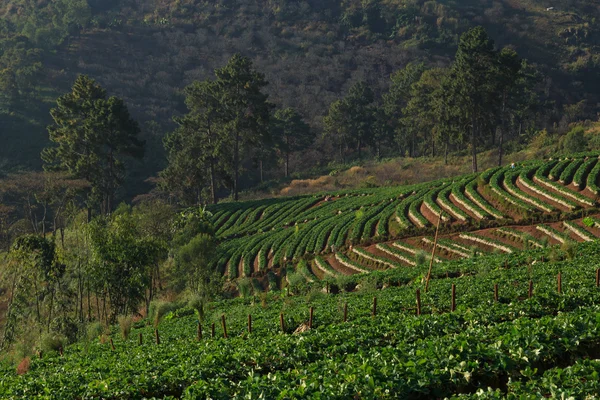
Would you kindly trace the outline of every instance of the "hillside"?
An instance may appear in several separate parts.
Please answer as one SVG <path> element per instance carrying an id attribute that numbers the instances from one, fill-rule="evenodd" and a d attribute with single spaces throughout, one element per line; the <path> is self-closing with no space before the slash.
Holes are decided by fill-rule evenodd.
<path id="1" fill-rule="evenodd" d="M 544 89 L 555 103 L 549 122 L 560 122 L 562 105 L 579 105 L 565 110 L 566 122 L 595 116 L 598 88 L 598 62 L 595 56 L 600 37 L 594 22 L 600 15 L 598 7 L 594 2 L 581 0 L 562 2 L 559 6 L 550 1 L 390 1 L 294 1 L 257 2 L 250 0 L 234 2 L 162 1 L 136 2 L 125 0 L 107 2 L 79 1 L 41 2 L 35 13 L 22 0 L 11 0 L 0 6 L 6 25 L 0 36 L 5 44 L 1 66 L 14 75 L 14 81 L 6 80 L 2 103 L 3 127 L 9 142 L 0 152 L 6 168 L 21 166 L 39 168 L 38 153 L 47 142 L 45 127 L 49 122 L 48 107 L 58 95 L 67 91 L 78 74 L 87 74 L 96 79 L 111 93 L 123 98 L 142 125 L 149 147 L 145 161 L 131 173 L 138 181 L 155 173 L 164 166 L 161 139 L 173 127 L 172 116 L 184 111 L 182 89 L 193 81 L 207 78 L 236 51 L 250 56 L 258 69 L 266 74 L 270 99 L 280 107 L 293 106 L 319 131 L 324 111 L 357 80 L 366 80 L 379 95 L 389 86 L 389 74 L 411 61 L 422 60 L 431 65 L 448 65 L 456 49 L 459 35 L 472 26 L 483 25 L 499 47 L 510 46 L 537 66 L 545 76 Z M 327 157 L 329 149 L 318 142 L 307 163 Z M 54 15 L 65 15 L 60 22 Z M 21 16 L 36 15 L 28 20 Z"/>
<path id="2" fill-rule="evenodd" d="M 284 277 L 287 269 L 303 260 L 298 271 L 310 279 L 367 272 L 375 270 L 413 266 L 419 262 L 419 254 L 431 253 L 433 244 L 432 238 L 440 216 L 440 260 L 470 257 L 476 252 L 500 251 L 510 253 L 519 249 L 576 241 L 594 240 L 599 234 L 594 217 L 598 212 L 598 204 L 600 164 L 597 152 L 574 157 L 522 163 L 489 169 L 482 173 L 405 186 L 352 190 L 297 197 L 222 204 L 210 208 L 220 245 L 220 255 L 216 267 L 230 280 L 240 277 L 261 279 L 263 287 L 277 285 L 275 276 Z"/>
<path id="3" fill-rule="evenodd" d="M 180 292 L 158 287 L 170 279 L 157 274 L 182 273 L 171 265 L 213 243 L 205 232 L 207 221 L 182 211 L 181 215 L 189 224 L 169 223 L 169 208 L 119 209 L 111 220 L 79 223 L 87 228 L 67 232 L 66 245 L 60 248 L 60 259 L 69 263 L 69 275 L 91 278 L 110 266 L 120 268 L 122 258 L 130 269 L 137 259 L 158 254 L 146 247 L 130 252 L 126 248 L 154 243 L 132 235 L 136 223 L 153 237 L 166 237 L 175 226 L 178 234 L 170 243 L 172 254 L 159 266 L 149 257 L 151 281 L 150 292 L 157 290 L 161 299 L 147 298 L 145 288 L 132 305 L 135 315 L 114 315 L 115 297 L 105 298 L 112 286 L 93 287 L 93 295 L 80 286 L 75 296 L 67 289 L 58 299 L 75 301 L 74 310 L 60 303 L 61 315 L 45 328 L 24 330 L 0 362 L 0 397 L 95 398 L 341 398 L 585 398 L 598 394 L 598 335 L 600 312 L 600 270 L 598 266 L 600 152 L 595 152 L 492 168 L 483 172 L 410 185 L 349 190 L 293 197 L 218 204 L 208 209 L 218 243 L 214 266 L 223 275 L 228 293 L 240 296 L 234 299 L 209 300 L 198 292 Z M 88 275 L 80 269 L 82 261 L 93 267 L 97 257 L 104 257 L 105 266 Z M 28 316 L 25 290 L 15 308 Z M 124 276 L 133 292 L 140 275 Z M 184 280 L 207 278 L 193 268 Z M 124 287 L 108 274 L 105 278 L 121 292 Z M 73 246 L 87 237 L 92 241 L 91 247 Z M 57 279 L 59 287 L 83 281 Z M 53 311 L 45 297 L 39 307 Z M 145 310 L 140 310 L 142 298 L 147 301 Z M 205 261 L 200 254 L 192 263 Z M 440 218 L 439 237 L 434 236 Z"/>

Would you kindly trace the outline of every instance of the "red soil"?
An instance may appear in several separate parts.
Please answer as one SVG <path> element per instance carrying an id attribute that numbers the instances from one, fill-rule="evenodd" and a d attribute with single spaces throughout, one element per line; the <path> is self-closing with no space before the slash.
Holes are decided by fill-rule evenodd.
<path id="1" fill-rule="evenodd" d="M 523 185 L 519 176 L 516 181 L 516 186 L 525 193 L 537 199 L 543 203 L 548 204 L 557 209 L 563 211 L 570 211 L 570 209 L 558 203 L 557 202 L 539 194 L 529 189 Z M 564 197 L 560 195 L 556 197 Z M 534 207 L 536 206 L 531 205 Z"/>

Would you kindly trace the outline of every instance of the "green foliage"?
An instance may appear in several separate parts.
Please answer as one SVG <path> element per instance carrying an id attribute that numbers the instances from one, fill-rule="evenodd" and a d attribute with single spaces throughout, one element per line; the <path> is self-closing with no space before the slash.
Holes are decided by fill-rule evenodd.
<path id="1" fill-rule="evenodd" d="M 436 268 L 428 292 L 421 290 L 422 314 L 415 317 L 414 300 L 417 279 L 426 270 L 405 268 L 371 274 L 374 283 L 388 281 L 394 285 L 380 291 L 361 291 L 337 294 L 335 300 L 321 292 L 313 296 L 266 296 L 267 306 L 261 307 L 243 299 L 213 303 L 203 326 L 205 333 L 214 322 L 218 327 L 221 315 L 226 315 L 229 339 L 205 337 L 197 344 L 195 316 L 174 316 L 160 325 L 161 346 L 147 340 L 141 345 L 114 337 L 116 352 L 106 343 L 90 343 L 88 353 L 81 352 L 83 344 L 66 347 L 64 358 L 49 352 L 41 359 L 32 359 L 29 373 L 18 376 L 13 365 L 2 365 L 3 380 L 0 384 L 0 395 L 12 397 L 49 391 L 63 397 L 132 397 L 141 390 L 153 397 L 175 396 L 185 398 L 205 397 L 222 398 L 235 397 L 239 390 L 258 396 L 275 397 L 284 391 L 298 397 L 333 396 L 352 396 L 356 393 L 375 398 L 409 398 L 416 393 L 429 397 L 452 398 L 485 394 L 487 398 L 524 397 L 593 397 L 597 392 L 597 376 L 600 366 L 592 357 L 598 342 L 599 295 L 593 283 L 598 245 L 590 243 L 577 245 L 578 258 L 558 263 L 539 261 L 543 255 L 547 260 L 548 250 L 540 249 L 521 254 L 485 256 L 474 260 L 453 261 Z M 295 334 L 281 334 L 278 315 L 283 311 L 287 331 L 306 323 L 311 305 L 314 309 L 313 329 Z M 65 369 L 78 381 L 91 382 L 84 386 L 63 381 Z M 556 292 L 556 273 L 562 272 L 564 290 L 560 296 Z M 451 284 L 456 284 L 456 311 L 450 312 Z M 253 334 L 247 335 L 247 314 L 253 316 Z M 373 295 L 377 297 L 377 316 L 371 317 Z M 153 327 L 144 327 L 139 330 L 146 338 L 152 335 Z M 534 282 L 533 298 L 527 299 L 529 279 Z M 492 287 L 499 285 L 499 301 L 494 301 Z M 347 304 L 348 322 L 342 322 L 343 304 Z M 257 373 L 266 366 L 270 367 L 270 377 Z M 233 353 L 244 359 L 256 360 L 250 364 L 240 363 Z M 306 388 L 291 384 L 298 380 L 306 381 Z M 337 368 L 338 373 L 333 377 L 325 373 Z M 149 373 L 156 374 L 151 382 L 146 379 Z M 535 268 L 530 268 L 531 259 L 536 260 Z M 356 284 L 365 276 L 353 278 Z M 447 373 L 446 367 L 454 371 L 454 375 Z M 329 355 L 323 362 L 323 352 Z"/>
<path id="2" fill-rule="evenodd" d="M 112 310 L 110 320 L 114 321 L 117 315 L 131 312 L 135 313 L 139 304 L 145 297 L 145 291 L 150 287 L 155 263 L 164 256 L 165 250 L 164 245 L 152 239 L 141 235 L 130 211 L 120 214 L 116 214 L 110 218 L 96 218 L 89 225 L 89 232 L 91 243 L 92 256 L 96 267 L 93 272 L 93 284 L 95 288 L 105 290 L 110 299 Z"/>
<path id="3" fill-rule="evenodd" d="M 122 315 L 117 317 L 117 321 L 121 335 L 121 336 L 125 341 L 129 338 L 133 324 L 133 319 L 131 316 L 127 315 Z"/>
<path id="4" fill-rule="evenodd" d="M 53 332 L 49 332 L 42 335 L 40 339 L 39 348 L 44 352 L 58 352 L 60 349 L 66 347 L 67 341 L 65 337 Z"/>
<path id="5" fill-rule="evenodd" d="M 285 177 L 289 177 L 289 159 L 291 153 L 301 151 L 309 147 L 316 136 L 308 124 L 304 121 L 301 115 L 294 108 L 288 108 L 277 110 L 274 115 L 272 121 L 271 135 L 280 154 L 280 158 L 283 160 L 285 167 Z"/>
<path id="6" fill-rule="evenodd" d="M 561 143 L 561 147 L 563 152 L 567 154 L 578 153 L 584 151 L 587 147 L 587 140 L 584 135 L 585 129 L 579 126 L 572 129 L 562 138 Z"/>
<path id="7" fill-rule="evenodd" d="M 56 145 L 43 150 L 42 157 L 46 169 L 65 171 L 78 178 L 84 179 L 91 184 L 92 190 L 88 195 L 87 204 L 89 209 L 101 203 L 103 214 L 112 211 L 116 190 L 123 182 L 125 170 L 125 157 L 142 158 L 144 142 L 138 139 L 140 129 L 136 121 L 132 119 L 126 106 L 122 100 L 114 96 L 107 99 L 105 90 L 91 78 L 80 74 L 75 82 L 71 92 L 57 98 L 56 107 L 51 110 L 53 124 L 48 127 L 50 139 Z"/>

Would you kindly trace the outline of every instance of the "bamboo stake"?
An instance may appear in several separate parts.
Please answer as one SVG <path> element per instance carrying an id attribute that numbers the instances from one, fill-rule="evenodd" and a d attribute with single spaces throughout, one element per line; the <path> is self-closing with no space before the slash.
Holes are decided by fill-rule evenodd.
<path id="1" fill-rule="evenodd" d="M 160 345 L 160 338 L 158 329 L 155 329 L 155 340 L 157 345 Z"/>
<path id="2" fill-rule="evenodd" d="M 212 323 L 211 328 L 211 337 L 214 338 L 215 338 L 215 323 Z"/>
<path id="3" fill-rule="evenodd" d="M 559 294 L 561 294 L 562 290 L 562 281 L 561 272 L 559 272 L 557 277 L 558 293 Z"/>
<path id="4" fill-rule="evenodd" d="M 417 312 L 416 311 L 418 317 L 419 316 L 421 315 L 421 307 L 420 290 L 418 289 L 416 290 L 416 294 Z"/>
<path id="5" fill-rule="evenodd" d="M 596 272 L 596 287 L 600 287 L 600 269 L 597 269 Z"/>
<path id="6" fill-rule="evenodd" d="M 309 310 L 309 328 L 312 329 L 313 325 L 313 318 L 314 310 L 312 306 L 311 306 Z"/>
<path id="7" fill-rule="evenodd" d="M 252 332 L 252 318 L 251 314 L 248 314 L 248 333 L 251 334 Z"/>
<path id="8" fill-rule="evenodd" d="M 498 302 L 498 284 L 495 284 L 494 287 L 494 301 L 497 302 Z"/>
<path id="9" fill-rule="evenodd" d="M 373 297 L 372 315 L 374 318 L 377 314 L 377 297 Z"/>
<path id="10" fill-rule="evenodd" d="M 531 279 L 529 282 L 529 286 L 528 297 L 531 299 L 533 296 L 533 283 Z"/>
<path id="11" fill-rule="evenodd" d="M 285 333 L 285 327 L 284 318 L 284 314 L 282 313 L 280 313 L 280 326 L 283 333 Z"/>
<path id="12" fill-rule="evenodd" d="M 221 320 L 223 331 L 224 338 L 228 339 L 227 330 L 225 316 L 226 315 L 222 314 Z"/>
<path id="13" fill-rule="evenodd" d="M 437 246 L 437 242 L 438 238 L 439 228 L 443 211 L 440 210 L 440 212 L 438 216 L 438 220 L 435 234 L 434 243 L 432 251 L 430 263 L 428 272 L 426 280 L 425 292 L 427 292 L 431 275 L 433 263 Z"/>
<path id="14" fill-rule="evenodd" d="M 140 345 L 140 347 L 143 343 L 143 336 L 141 332 L 138 335 L 138 345 Z"/>
<path id="15" fill-rule="evenodd" d="M 451 297 L 451 312 L 454 312 L 456 308 L 456 289 L 455 284 L 452 284 Z"/>
<path id="16" fill-rule="evenodd" d="M 344 303 L 343 317 L 343 321 L 346 322 L 347 322 L 347 318 L 348 304 L 346 303 Z"/>

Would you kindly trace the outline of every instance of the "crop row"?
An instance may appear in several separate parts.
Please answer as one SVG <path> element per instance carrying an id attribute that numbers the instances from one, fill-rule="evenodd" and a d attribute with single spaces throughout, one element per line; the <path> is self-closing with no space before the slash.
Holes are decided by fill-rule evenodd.
<path id="1" fill-rule="evenodd" d="M 135 328 L 127 341 L 113 334 L 115 350 L 96 339 L 65 348 L 64 357 L 49 352 L 41 359 L 31 359 L 30 371 L 19 377 L 13 366 L 1 366 L 0 398 L 162 398 L 169 397 L 222 399 L 252 397 L 276 398 L 283 393 L 288 397 L 363 398 L 442 398 L 486 396 L 525 398 L 593 398 L 598 392 L 596 357 L 600 334 L 600 291 L 594 284 L 598 248 L 590 243 L 576 248 L 581 258 L 554 263 L 541 263 L 531 270 L 529 260 L 549 255 L 544 248 L 520 254 L 495 255 L 475 260 L 449 262 L 436 266 L 429 292 L 424 292 L 419 279 L 427 268 L 400 268 L 373 273 L 373 279 L 408 283 L 403 286 L 333 295 L 282 297 L 269 296 L 263 305 L 245 299 L 211 304 L 203 323 L 205 338 L 197 340 L 198 319 L 184 309 L 180 316 L 172 313 L 160 323 L 161 345 L 149 340 L 155 334 L 151 326 Z M 216 323 L 218 337 L 224 336 L 219 323 L 226 314 L 229 338 L 210 338 L 210 323 Z M 302 333 L 290 334 L 307 323 L 309 306 L 315 310 L 314 327 Z M 415 289 L 421 289 L 422 315 L 415 316 Z M 456 311 L 450 312 L 451 284 L 456 284 Z M 563 278 L 562 294 L 557 292 L 556 276 L 560 270 Z M 500 287 L 499 300 L 494 302 L 492 289 L 495 283 Z M 253 333 L 247 333 L 248 314 L 253 317 Z M 342 322 L 343 305 L 347 306 L 348 322 Z M 527 293 L 530 279 L 535 285 L 530 299 Z M 377 296 L 377 316 L 373 311 L 373 296 Z M 144 344 L 138 345 L 138 333 L 144 336 Z M 505 265 L 502 269 L 486 267 Z"/>

